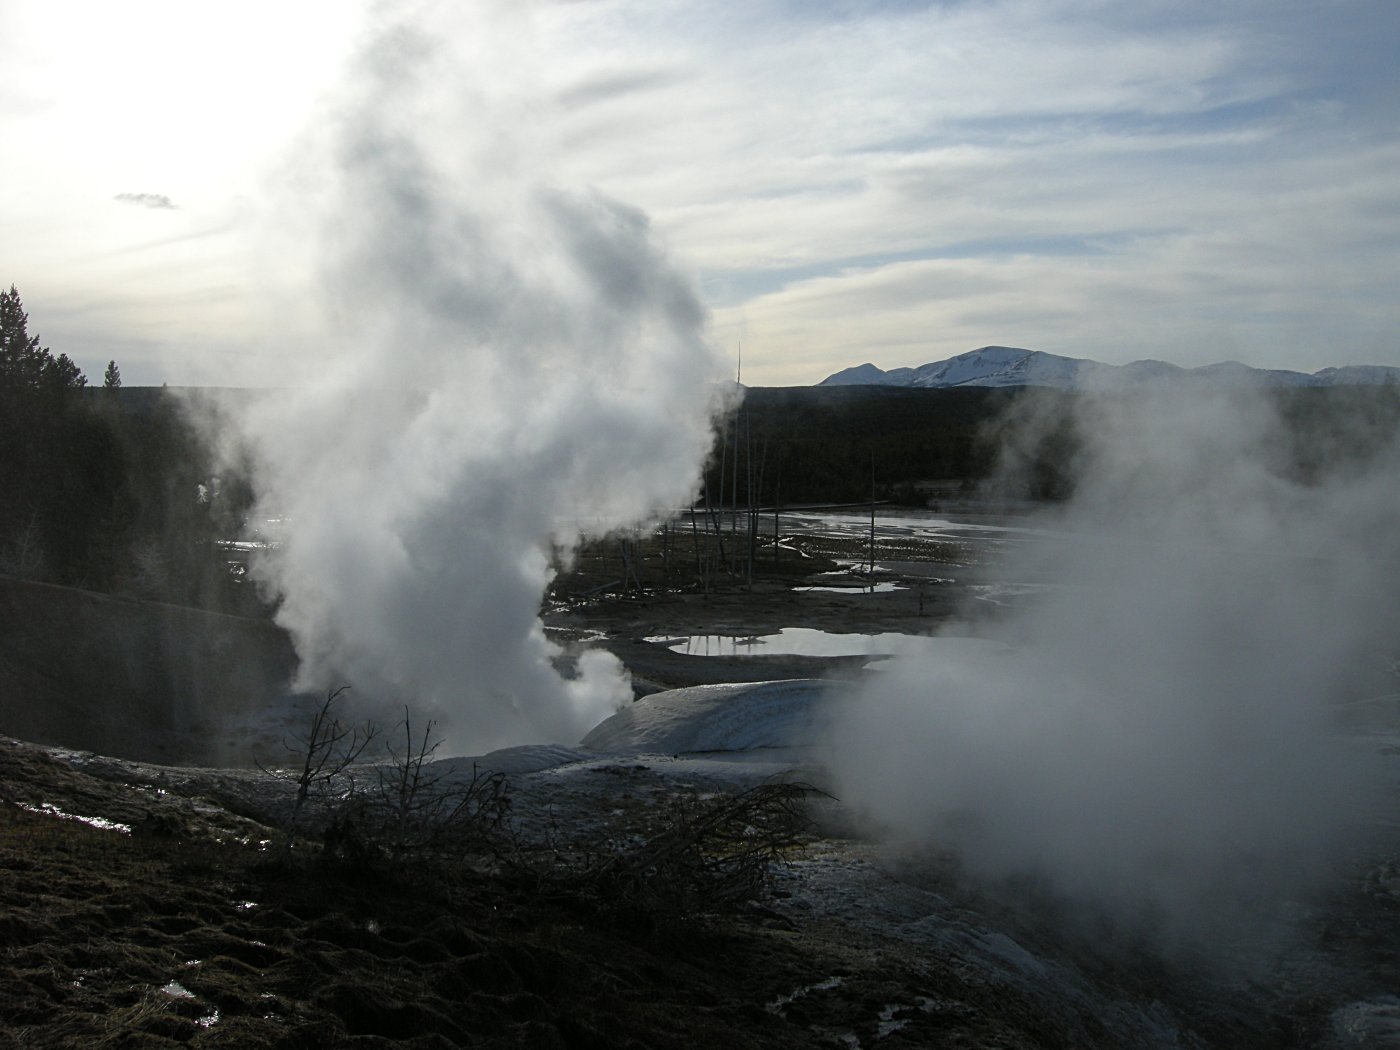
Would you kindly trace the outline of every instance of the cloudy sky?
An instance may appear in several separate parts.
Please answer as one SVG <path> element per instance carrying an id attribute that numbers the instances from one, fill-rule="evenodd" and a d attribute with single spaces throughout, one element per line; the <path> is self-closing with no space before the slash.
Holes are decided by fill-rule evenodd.
<path id="1" fill-rule="evenodd" d="M 288 248 L 321 128 L 346 117 L 358 42 L 400 18 L 442 35 L 455 61 L 403 117 L 422 124 L 427 147 L 450 155 L 461 120 L 497 127 L 502 149 L 525 151 L 548 184 L 600 192 L 642 210 L 712 310 L 713 337 L 732 355 L 742 343 L 746 383 L 805 385 L 850 364 L 916 365 L 988 344 L 1016 345 L 1117 363 L 1150 356 L 1190 366 L 1225 360 L 1308 370 L 1350 363 L 1400 364 L 1400 7 L 1389 0 L 744 0 L 577 0 L 443 18 L 426 3 L 369 6 L 339 0 L 213 5 L 176 0 L 133 0 L 117 5 L 50 0 L 8 0 L 0 9 L 0 134 L 9 149 L 0 191 L 0 283 L 18 285 L 37 333 L 96 377 L 116 357 L 128 383 L 277 384 L 302 348 L 335 338 L 317 301 L 312 255 Z M 470 194 L 471 171 L 454 172 L 459 192 Z"/>

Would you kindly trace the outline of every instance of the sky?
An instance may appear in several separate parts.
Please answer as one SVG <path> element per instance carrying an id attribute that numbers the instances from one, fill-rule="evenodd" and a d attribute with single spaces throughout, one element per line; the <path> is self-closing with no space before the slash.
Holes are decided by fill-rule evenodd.
<path id="1" fill-rule="evenodd" d="M 127 384 L 276 385 L 294 380 L 298 360 L 348 337 L 318 285 L 317 258 L 298 217 L 315 209 L 316 166 L 335 162 L 322 140 L 357 90 L 356 44 L 387 21 L 408 21 L 442 35 L 447 59 L 436 100 L 404 112 L 450 155 L 461 123 L 486 106 L 507 150 L 564 192 L 594 191 L 640 212 L 710 310 L 710 336 L 753 385 L 807 385 L 849 365 L 914 366 L 994 343 L 1116 363 L 1152 357 L 1190 367 L 1225 360 L 1308 371 L 1346 364 L 1400 365 L 1400 72 L 1400 7 L 1384 0 L 1171 0 L 745 0 L 576 0 L 509 5 L 250 0 L 235 7 L 157 0 L 108 5 L 57 0 L 7 0 L 0 8 L 0 135 L 10 148 L 0 191 L 0 283 L 20 288 L 34 333 L 97 380 L 115 358 Z M 457 96 L 451 61 L 472 65 L 471 98 Z M 470 193 L 473 172 L 453 168 L 459 192 Z M 433 9 L 481 8 L 461 21 Z"/>

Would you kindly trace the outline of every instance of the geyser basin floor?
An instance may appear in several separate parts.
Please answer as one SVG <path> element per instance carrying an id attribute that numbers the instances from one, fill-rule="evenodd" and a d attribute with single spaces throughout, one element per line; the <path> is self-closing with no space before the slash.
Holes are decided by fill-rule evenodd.
<path id="1" fill-rule="evenodd" d="M 339 878 L 333 867 L 309 866 L 292 878 L 272 877 L 260 844 L 270 832 L 222 807 L 253 811 L 270 806 L 267 779 L 250 772 L 166 769 L 0 741 L 0 795 L 151 827 L 178 827 L 179 835 L 113 835 L 38 812 L 0 805 L 0 860 L 18 875 L 0 885 L 0 921 L 31 934 L 9 954 L 0 985 L 0 1022 L 26 1045 L 48 1045 L 50 1033 L 159 1032 L 151 1024 L 194 1026 L 219 1009 L 218 1035 L 249 1047 L 298 1036 L 343 1039 L 412 1014 L 412 1035 L 468 1033 L 495 1046 L 531 1046 L 564 1038 L 646 1038 L 651 1045 L 874 1046 L 889 1018 L 903 1019 L 905 1045 L 998 1045 L 1014 1050 L 1069 1045 L 1095 1050 L 1133 1046 L 1271 1050 L 1285 1046 L 1385 1047 L 1388 1000 L 1373 990 L 1400 982 L 1400 960 L 1383 947 L 1400 937 L 1400 900 L 1391 890 L 1400 853 L 1367 863 L 1343 892 L 1300 913 L 1299 938 L 1248 970 L 1178 964 L 1086 932 L 1057 930 L 1042 913 L 1020 910 L 959 876 L 945 858 L 894 857 L 834 832 L 819 834 L 773 870 L 777 894 L 760 908 L 656 937 L 654 929 L 574 905 L 564 913 L 529 885 L 475 871 L 441 887 L 418 865 L 402 879 Z M 657 736 L 612 733 L 613 752 L 537 747 L 435 764 L 468 775 L 475 764 L 510 770 L 515 825 L 521 842 L 546 841 L 556 850 L 614 848 L 650 833 L 678 801 L 710 798 L 780 777 L 821 778 L 800 750 L 670 754 L 687 736 L 705 745 L 772 742 L 711 723 L 743 712 L 673 702 Z M 727 693 L 741 706 L 752 699 L 756 720 L 778 728 L 775 705 L 819 695 L 796 683 Z M 820 828 L 846 826 L 839 802 L 813 802 Z M 217 883 L 189 877 L 210 855 L 219 856 Z M 148 1010 L 130 1010 L 132 986 L 150 992 Z M 191 998 L 158 994 L 174 978 Z M 457 995 L 464 970 L 473 976 L 473 995 Z"/>

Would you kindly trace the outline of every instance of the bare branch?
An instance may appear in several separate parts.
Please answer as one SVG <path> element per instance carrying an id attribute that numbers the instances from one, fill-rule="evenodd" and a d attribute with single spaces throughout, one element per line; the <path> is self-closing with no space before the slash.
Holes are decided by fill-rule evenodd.
<path id="1" fill-rule="evenodd" d="M 259 762 L 257 768 L 278 779 L 289 780 L 296 785 L 292 812 L 288 820 L 284 852 L 290 855 L 304 808 L 313 791 L 329 792 L 333 783 L 358 761 L 379 732 L 372 721 L 356 725 L 342 724 L 335 715 L 335 707 L 350 687 L 342 686 L 328 692 L 326 698 L 312 716 L 308 730 L 303 736 L 284 741 L 282 746 L 299 759 L 299 770 L 294 774 L 289 771 L 270 770 Z"/>

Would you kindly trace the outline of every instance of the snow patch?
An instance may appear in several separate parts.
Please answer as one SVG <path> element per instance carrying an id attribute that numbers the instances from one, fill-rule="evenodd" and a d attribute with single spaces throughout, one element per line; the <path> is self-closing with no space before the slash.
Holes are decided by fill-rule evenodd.
<path id="1" fill-rule="evenodd" d="M 51 816 L 64 820 L 79 822 L 100 830 L 107 830 L 129 835 L 133 829 L 130 825 L 113 821 L 98 817 L 89 817 L 68 813 L 49 803 L 37 805 L 15 802 L 16 807 L 32 813 Z"/>

